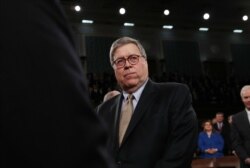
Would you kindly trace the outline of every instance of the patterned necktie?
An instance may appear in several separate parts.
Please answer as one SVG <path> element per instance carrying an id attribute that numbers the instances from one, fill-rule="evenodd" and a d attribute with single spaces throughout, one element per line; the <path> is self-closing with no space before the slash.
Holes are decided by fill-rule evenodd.
<path id="1" fill-rule="evenodd" d="M 133 110 L 133 106 L 132 99 L 133 101 L 133 96 L 131 93 L 127 98 L 127 99 L 122 108 L 120 119 L 119 132 L 119 145 L 120 145 L 123 139 L 124 135 L 126 131 L 132 116 Z"/>

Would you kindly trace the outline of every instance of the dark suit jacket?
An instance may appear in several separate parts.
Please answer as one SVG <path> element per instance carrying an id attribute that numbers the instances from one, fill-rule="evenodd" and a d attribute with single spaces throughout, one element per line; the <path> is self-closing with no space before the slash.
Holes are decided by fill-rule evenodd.
<path id="1" fill-rule="evenodd" d="M 1 156 L 0 167 L 5 168 L 9 167 L 42 168 L 68 167 L 75 168 L 80 167 L 105 168 L 109 167 L 107 151 L 104 147 L 107 140 L 107 134 L 93 110 L 88 97 L 88 92 L 80 63 L 79 57 L 76 52 L 71 34 L 64 15 L 58 1 L 54 0 L 2 0 L 0 7 L 1 26 L 0 37 L 1 42 L 0 59 L 0 112 L 1 127 L 0 148 Z"/>
<path id="2" fill-rule="evenodd" d="M 191 104 L 191 97 L 189 91 L 185 85 L 175 83 L 163 84 L 155 83 L 149 80 L 142 93 L 139 101 L 135 109 L 130 123 L 126 132 L 121 146 L 118 145 L 118 129 L 121 104 L 123 96 L 119 95 L 102 104 L 97 108 L 99 114 L 106 122 L 109 131 L 110 137 L 108 145 L 109 149 L 116 161 L 118 167 L 127 168 L 185 168 L 190 167 L 194 151 L 196 148 L 198 136 L 197 134 L 198 126 L 195 112 Z"/>
<path id="3" fill-rule="evenodd" d="M 231 145 L 230 130 L 230 126 L 227 122 L 223 122 L 223 125 L 221 130 L 219 130 L 217 123 L 213 124 L 213 128 L 221 134 L 223 138 L 224 142 L 224 147 L 223 151 L 224 155 L 228 155 L 231 154 Z"/>
<path id="4" fill-rule="evenodd" d="M 243 163 L 244 160 L 248 157 L 250 157 L 250 126 L 247 114 L 245 110 L 243 111 L 238 113 L 234 115 L 233 114 L 231 130 L 232 146 L 236 153 Z M 248 167 L 250 167 L 249 165 Z"/>

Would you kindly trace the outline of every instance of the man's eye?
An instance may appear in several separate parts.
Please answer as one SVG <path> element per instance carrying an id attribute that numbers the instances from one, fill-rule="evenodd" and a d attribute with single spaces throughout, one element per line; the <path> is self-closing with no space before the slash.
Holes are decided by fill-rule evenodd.
<path id="1" fill-rule="evenodd" d="M 132 56 L 131 58 L 130 56 L 130 60 L 134 61 L 138 59 L 137 58 L 136 56 Z"/>
<path id="2" fill-rule="evenodd" d="M 123 59 L 118 59 L 116 62 L 116 64 L 122 64 L 123 63 Z"/>

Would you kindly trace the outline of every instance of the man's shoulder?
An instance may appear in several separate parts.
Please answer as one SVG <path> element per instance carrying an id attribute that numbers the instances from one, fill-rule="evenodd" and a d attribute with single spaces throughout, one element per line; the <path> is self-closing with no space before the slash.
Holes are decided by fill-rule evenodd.
<path id="1" fill-rule="evenodd" d="M 241 120 L 242 116 L 243 118 L 246 112 L 244 109 L 243 111 L 241 111 L 233 115 L 233 119 L 234 121 L 239 120 Z"/>
<path id="2" fill-rule="evenodd" d="M 146 88 L 149 89 L 156 95 L 156 94 L 160 97 L 178 97 L 179 101 L 180 100 L 190 94 L 190 92 L 187 86 L 187 85 L 181 83 L 171 82 L 160 83 L 152 82 L 150 87 Z M 181 99 L 180 96 L 180 95 L 183 95 Z"/>
<path id="3" fill-rule="evenodd" d="M 153 82 L 154 84 L 160 88 L 175 89 L 188 89 L 188 86 L 186 84 L 174 82 L 169 82 L 159 83 Z"/>
<path id="4" fill-rule="evenodd" d="M 160 92 L 177 93 L 184 94 L 189 92 L 189 89 L 187 85 L 182 83 L 171 82 L 167 82 L 165 83 L 157 83 L 155 84 L 157 88 L 158 88 Z"/>

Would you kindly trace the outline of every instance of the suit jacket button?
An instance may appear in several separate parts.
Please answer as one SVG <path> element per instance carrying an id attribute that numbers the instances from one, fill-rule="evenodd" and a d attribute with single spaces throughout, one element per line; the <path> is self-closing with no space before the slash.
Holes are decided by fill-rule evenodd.
<path id="1" fill-rule="evenodd" d="M 117 163 L 116 161 L 117 167 L 121 167 L 122 162 L 121 161 L 117 161 Z"/>

